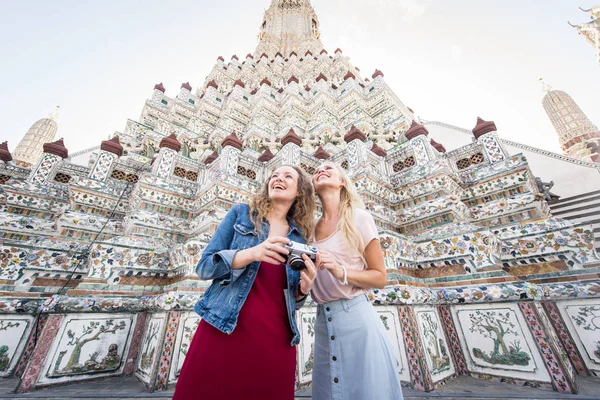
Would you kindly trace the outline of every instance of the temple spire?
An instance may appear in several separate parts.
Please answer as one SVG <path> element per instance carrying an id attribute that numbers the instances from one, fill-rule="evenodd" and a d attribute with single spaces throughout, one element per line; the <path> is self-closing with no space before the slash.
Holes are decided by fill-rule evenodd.
<path id="1" fill-rule="evenodd" d="M 259 43 L 255 52 L 257 58 L 264 53 L 271 57 L 279 53 L 287 57 L 293 52 L 299 55 L 305 54 L 309 51 L 314 54 L 318 54 L 323 48 L 320 38 L 318 18 L 309 0 L 271 0 L 271 6 L 266 10 L 259 34 Z"/>
<path id="2" fill-rule="evenodd" d="M 592 20 L 586 23 L 578 24 L 572 24 L 568 22 L 570 26 L 577 29 L 578 33 L 584 37 L 595 49 L 597 59 L 600 64 L 600 4 L 589 9 L 584 9 L 580 7 L 580 9 L 584 12 L 591 14 L 591 18 Z"/>

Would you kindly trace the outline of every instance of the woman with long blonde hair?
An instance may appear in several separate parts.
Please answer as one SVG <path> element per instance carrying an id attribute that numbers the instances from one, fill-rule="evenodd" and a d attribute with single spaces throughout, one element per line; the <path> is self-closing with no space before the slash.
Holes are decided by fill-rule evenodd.
<path id="1" fill-rule="evenodd" d="M 312 396 L 312 400 L 352 400 L 375 399 L 395 400 L 402 399 L 398 366 L 382 324 L 367 297 L 366 292 L 372 288 L 383 288 L 387 282 L 383 253 L 379 241 L 377 228 L 371 215 L 365 210 L 352 182 L 342 168 L 332 162 L 327 162 L 319 167 L 313 178 L 313 185 L 322 205 L 323 214 L 316 222 L 312 239 L 320 254 L 316 279 L 311 293 L 312 297 L 318 304 L 315 332 Z"/>
<path id="2" fill-rule="evenodd" d="M 177 400 L 248 399 L 293 400 L 295 387 L 296 349 L 300 336 L 295 317 L 295 310 L 301 306 L 312 287 L 316 272 L 315 264 L 304 254 L 304 269 L 299 272 L 286 265 L 289 242 L 304 243 L 312 231 L 315 207 L 314 193 L 308 177 L 298 167 L 283 166 L 276 169 L 260 191 L 248 204 L 235 204 L 218 227 L 212 239 L 204 251 L 196 269 L 199 279 L 213 281 L 194 310 L 202 317 L 186 356 L 173 398 Z"/>

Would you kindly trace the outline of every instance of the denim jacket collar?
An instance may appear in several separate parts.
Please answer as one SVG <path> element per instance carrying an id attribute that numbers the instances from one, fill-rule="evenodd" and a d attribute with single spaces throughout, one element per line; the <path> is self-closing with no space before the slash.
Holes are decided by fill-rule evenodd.
<path id="1" fill-rule="evenodd" d="M 291 218 L 287 217 L 287 220 L 290 228 L 289 231 L 288 236 L 292 234 L 295 230 L 298 235 L 302 235 L 302 233 L 300 229 L 298 227 L 292 220 Z"/>

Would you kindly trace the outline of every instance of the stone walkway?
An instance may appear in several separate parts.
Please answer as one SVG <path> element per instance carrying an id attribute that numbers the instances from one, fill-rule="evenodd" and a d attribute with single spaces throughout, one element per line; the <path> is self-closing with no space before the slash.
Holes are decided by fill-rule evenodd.
<path id="1" fill-rule="evenodd" d="M 461 377 L 452 380 L 437 391 L 425 393 L 404 389 L 404 400 L 440 399 L 447 400 L 474 399 L 494 399 L 515 400 L 519 399 L 534 400 L 550 399 L 589 400 L 600 400 L 600 378 L 594 377 L 582 377 L 578 379 L 580 390 L 580 395 L 562 395 L 556 392 L 520 386 L 480 380 L 468 377 Z M 85 382 L 39 390 L 33 393 L 16 395 L 11 393 L 18 382 L 14 379 L 0 379 L 0 399 L 75 399 L 98 400 L 106 399 L 143 400 L 170 399 L 173 391 L 148 393 L 143 384 L 133 377 L 126 378 L 114 378 Z M 298 393 L 297 400 L 310 400 L 310 393 Z M 242 400 L 261 400 L 259 399 L 238 399 Z"/>

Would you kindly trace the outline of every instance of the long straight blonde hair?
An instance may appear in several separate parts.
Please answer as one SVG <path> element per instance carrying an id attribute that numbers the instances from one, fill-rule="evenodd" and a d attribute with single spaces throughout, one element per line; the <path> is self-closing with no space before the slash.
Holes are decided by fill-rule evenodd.
<path id="1" fill-rule="evenodd" d="M 361 258 L 366 266 L 366 259 L 364 255 L 365 247 L 362 237 L 355 223 L 355 208 L 365 208 L 364 204 L 357 192 L 354 184 L 342 167 L 335 163 L 329 161 L 322 164 L 333 166 L 338 172 L 342 180 L 343 185 L 340 194 L 340 218 L 336 230 L 340 231 L 345 242 L 349 245 L 351 249 L 357 248 Z"/>

